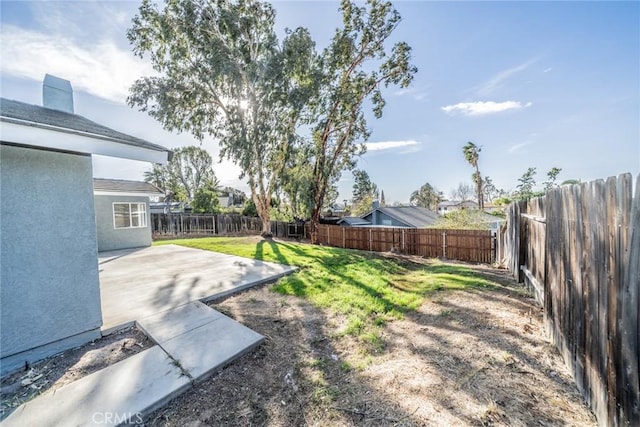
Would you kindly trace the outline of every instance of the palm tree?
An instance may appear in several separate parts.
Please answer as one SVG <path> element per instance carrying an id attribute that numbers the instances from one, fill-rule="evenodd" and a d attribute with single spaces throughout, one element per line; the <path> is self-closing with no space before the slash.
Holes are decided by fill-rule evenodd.
<path id="1" fill-rule="evenodd" d="M 473 180 L 476 185 L 476 189 L 478 201 L 479 209 L 482 210 L 484 209 L 484 200 L 482 188 L 483 188 L 482 182 L 482 178 L 478 167 L 479 153 L 481 151 L 481 147 L 477 146 L 471 142 L 469 142 L 463 147 L 463 151 L 465 158 L 470 165 L 475 168 L 476 172 L 472 176 Z"/>

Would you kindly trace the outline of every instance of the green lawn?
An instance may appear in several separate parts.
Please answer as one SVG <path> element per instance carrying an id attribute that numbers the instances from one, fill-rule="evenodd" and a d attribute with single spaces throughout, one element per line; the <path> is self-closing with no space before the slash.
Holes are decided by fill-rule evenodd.
<path id="1" fill-rule="evenodd" d="M 478 287 L 490 287 L 494 284 L 462 265 L 447 264 L 436 261 L 426 265 L 400 260 L 386 258 L 374 253 L 298 243 L 265 241 L 256 242 L 252 239 L 237 237 L 215 237 L 209 238 L 185 239 L 155 242 L 156 245 L 173 244 L 225 253 L 255 259 L 280 263 L 299 267 L 299 271 L 281 279 L 273 286 L 273 290 L 284 295 L 293 295 L 307 299 L 317 306 L 329 309 L 347 317 L 347 325 L 342 333 L 356 336 L 373 347 L 383 345 L 380 336 L 381 329 L 386 322 L 403 317 L 404 313 L 418 308 L 429 295 L 436 291 L 454 289 L 468 289 Z"/>

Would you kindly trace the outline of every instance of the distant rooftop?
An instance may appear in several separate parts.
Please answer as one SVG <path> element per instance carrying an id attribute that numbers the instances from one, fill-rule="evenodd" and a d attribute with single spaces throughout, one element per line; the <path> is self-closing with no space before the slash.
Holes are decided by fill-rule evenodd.
<path id="1" fill-rule="evenodd" d="M 376 210 L 385 214 L 386 215 L 410 226 L 418 228 L 423 228 L 433 224 L 439 219 L 439 215 L 436 213 L 424 207 L 412 206 L 402 206 L 398 207 L 378 207 Z M 372 211 L 363 216 L 363 219 L 372 214 Z"/>
<path id="2" fill-rule="evenodd" d="M 351 226 L 360 225 L 371 225 L 371 222 L 359 217 L 345 217 L 336 222 L 339 224 L 345 223 Z"/>

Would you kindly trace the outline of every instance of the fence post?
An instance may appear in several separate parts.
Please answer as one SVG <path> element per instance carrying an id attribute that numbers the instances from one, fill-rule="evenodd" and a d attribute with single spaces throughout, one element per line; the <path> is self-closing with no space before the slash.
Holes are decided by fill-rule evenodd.
<path id="1" fill-rule="evenodd" d="M 346 248 L 346 229 L 347 228 L 343 227 L 343 248 Z"/>
<path id="2" fill-rule="evenodd" d="M 327 233 L 327 245 L 330 246 L 330 230 L 328 224 L 325 228 Z"/>
<path id="3" fill-rule="evenodd" d="M 402 229 L 402 239 L 401 248 L 404 253 L 405 250 L 405 231 L 406 230 Z"/>
<path id="4" fill-rule="evenodd" d="M 442 233 L 443 239 L 442 246 L 443 258 L 447 259 L 446 258 L 446 231 L 443 231 Z"/>
<path id="5" fill-rule="evenodd" d="M 369 246 L 370 246 L 369 250 L 372 251 L 372 230 L 370 227 L 369 232 Z"/>

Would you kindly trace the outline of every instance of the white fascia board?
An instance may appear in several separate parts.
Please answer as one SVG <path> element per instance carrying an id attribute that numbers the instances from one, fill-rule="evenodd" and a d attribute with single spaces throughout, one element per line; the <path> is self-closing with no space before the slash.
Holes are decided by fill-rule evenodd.
<path id="1" fill-rule="evenodd" d="M 168 152 L 155 150 L 121 143 L 108 138 L 86 133 L 72 133 L 61 130 L 44 129 L 33 125 L 25 125 L 3 121 L 0 130 L 0 139 L 4 142 L 56 150 L 74 152 L 86 154 L 96 154 L 133 160 L 149 162 L 160 164 L 166 164 L 168 160 Z"/>

